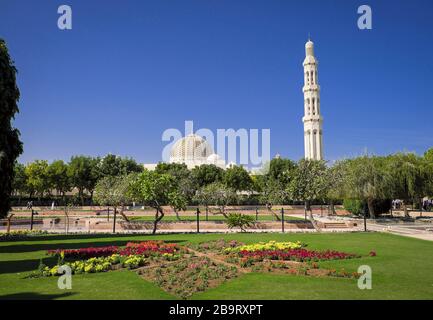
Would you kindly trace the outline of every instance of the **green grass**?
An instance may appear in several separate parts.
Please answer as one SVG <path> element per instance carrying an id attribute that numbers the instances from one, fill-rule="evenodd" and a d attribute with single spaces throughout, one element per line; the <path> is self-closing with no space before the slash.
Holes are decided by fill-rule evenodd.
<path id="1" fill-rule="evenodd" d="M 372 267 L 373 273 L 373 290 L 361 290 L 357 288 L 357 281 L 352 279 L 332 278 L 318 278 L 299 276 L 251 273 L 229 281 L 218 287 L 193 296 L 192 299 L 433 299 L 433 246 L 431 242 L 387 234 L 375 233 L 295 234 L 269 234 L 176 234 L 151 236 L 139 235 L 112 236 L 108 235 L 71 235 L 63 236 L 57 235 L 41 236 L 32 240 L 15 242 L 0 242 L 0 299 L 14 298 L 49 299 L 166 299 L 175 298 L 154 285 L 142 279 L 132 271 L 114 271 L 106 273 L 79 275 L 73 277 L 73 289 L 66 291 L 57 289 L 57 278 L 23 279 L 27 274 L 36 269 L 41 258 L 47 263 L 54 263 L 53 259 L 45 255 L 46 250 L 60 248 L 76 248 L 90 246 L 122 245 L 131 240 L 161 239 L 180 243 L 205 241 L 222 238 L 239 240 L 248 243 L 271 240 L 287 241 L 299 240 L 307 243 L 311 249 L 331 249 L 362 254 L 364 258 L 340 261 L 321 262 L 319 266 L 339 269 L 344 268 L 348 271 L 356 271 L 359 265 L 366 264 Z M 376 257 L 366 256 L 372 249 L 378 253 Z"/>

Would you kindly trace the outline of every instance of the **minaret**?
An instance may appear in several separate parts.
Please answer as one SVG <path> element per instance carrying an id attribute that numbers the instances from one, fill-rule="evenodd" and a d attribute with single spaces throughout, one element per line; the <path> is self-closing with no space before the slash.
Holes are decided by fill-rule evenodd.
<path id="1" fill-rule="evenodd" d="M 303 88 L 304 96 L 304 115 L 303 119 L 304 127 L 304 135 L 305 159 L 322 160 L 323 158 L 323 137 L 322 124 L 323 120 L 320 113 L 320 87 L 318 83 L 318 62 L 314 55 L 314 43 L 310 40 L 305 44 L 306 52 L 306 56 L 303 63 L 304 71 L 304 84 Z"/>

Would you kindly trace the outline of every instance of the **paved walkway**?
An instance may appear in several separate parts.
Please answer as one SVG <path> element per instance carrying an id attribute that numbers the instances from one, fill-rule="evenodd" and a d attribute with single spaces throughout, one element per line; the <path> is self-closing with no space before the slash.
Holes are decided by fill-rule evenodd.
<path id="1" fill-rule="evenodd" d="M 424 240 L 433 241 L 433 224 L 404 224 L 394 225 L 378 223 L 368 223 L 366 227 L 370 230 L 381 232 L 388 232 L 393 234 L 415 238 Z"/>

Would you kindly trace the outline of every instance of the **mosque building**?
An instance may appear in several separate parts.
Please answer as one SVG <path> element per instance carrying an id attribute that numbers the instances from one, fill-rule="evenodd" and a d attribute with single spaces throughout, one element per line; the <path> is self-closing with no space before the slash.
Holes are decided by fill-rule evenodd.
<path id="1" fill-rule="evenodd" d="M 314 43 L 309 39 L 305 46 L 306 56 L 303 62 L 304 74 L 304 85 L 302 89 L 304 94 L 304 116 L 302 119 L 304 127 L 304 143 L 305 159 L 320 160 L 324 159 L 323 152 L 323 128 L 322 130 L 323 119 L 321 115 L 320 100 L 320 88 L 318 78 L 318 62 L 314 54 Z M 209 143 L 201 136 L 194 134 L 190 134 L 175 142 L 170 152 L 169 163 L 185 163 L 189 169 L 205 164 L 212 164 L 222 168 L 226 168 L 234 164 L 232 163 L 226 165 L 225 160 L 220 158 L 212 149 Z M 151 170 L 155 168 L 157 164 L 145 164 L 144 167 Z"/>

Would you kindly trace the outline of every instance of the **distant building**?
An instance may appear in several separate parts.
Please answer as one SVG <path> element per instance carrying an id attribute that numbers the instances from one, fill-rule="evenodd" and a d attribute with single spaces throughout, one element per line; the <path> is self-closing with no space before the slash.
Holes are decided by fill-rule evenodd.
<path id="1" fill-rule="evenodd" d="M 174 144 L 170 152 L 170 156 L 169 163 L 181 163 L 186 164 L 189 169 L 205 164 L 212 164 L 223 169 L 226 168 L 225 161 L 215 154 L 207 141 L 200 136 L 194 134 L 190 134 L 174 143 Z M 149 170 L 154 170 L 157 164 L 144 164 L 144 167 Z"/>

